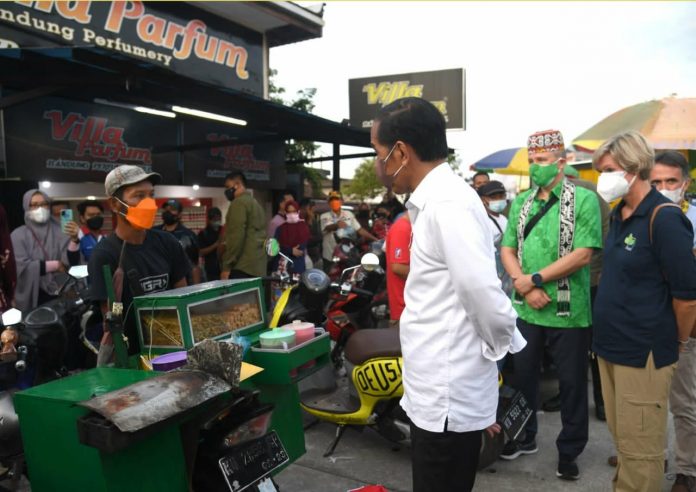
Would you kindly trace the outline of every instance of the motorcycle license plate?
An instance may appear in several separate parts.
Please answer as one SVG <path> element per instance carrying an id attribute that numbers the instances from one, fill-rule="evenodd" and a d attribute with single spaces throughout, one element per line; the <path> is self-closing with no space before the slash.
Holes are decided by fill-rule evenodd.
<path id="1" fill-rule="evenodd" d="M 289 461 L 289 457 L 277 433 L 273 431 L 261 437 L 239 445 L 229 450 L 218 462 L 220 469 L 231 492 L 240 492 L 253 485 L 259 486 L 260 490 L 272 492 L 276 490 L 271 480 L 262 480 L 273 471 Z"/>
<path id="2" fill-rule="evenodd" d="M 513 440 L 517 438 L 531 416 L 532 411 L 522 393 L 517 391 L 508 399 L 503 398 L 502 406 L 504 410 L 499 421 L 508 438 Z"/>

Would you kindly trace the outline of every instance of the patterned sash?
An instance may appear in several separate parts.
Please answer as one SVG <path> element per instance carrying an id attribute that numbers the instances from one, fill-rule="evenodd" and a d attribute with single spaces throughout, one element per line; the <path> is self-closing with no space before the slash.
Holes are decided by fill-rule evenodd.
<path id="1" fill-rule="evenodd" d="M 558 255 L 559 259 L 569 254 L 572 250 L 575 228 L 575 185 L 564 178 L 560 199 Z M 517 226 L 517 256 L 521 267 L 522 265 L 524 238 L 524 231 L 534 199 L 539 189 L 535 188 L 522 205 Z M 557 281 L 557 316 L 562 317 L 570 316 L 570 301 L 571 297 L 569 277 L 563 277 Z M 520 299 L 514 302 L 521 303 Z"/>

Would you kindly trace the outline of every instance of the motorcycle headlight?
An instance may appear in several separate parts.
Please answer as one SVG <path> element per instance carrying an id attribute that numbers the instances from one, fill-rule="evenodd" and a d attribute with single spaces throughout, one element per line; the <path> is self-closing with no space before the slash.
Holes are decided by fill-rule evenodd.
<path id="1" fill-rule="evenodd" d="M 43 306 L 45 307 L 40 307 L 30 312 L 25 318 L 25 326 L 34 326 L 49 325 L 54 324 L 59 322 L 58 316 L 55 310 L 51 308 Z"/>

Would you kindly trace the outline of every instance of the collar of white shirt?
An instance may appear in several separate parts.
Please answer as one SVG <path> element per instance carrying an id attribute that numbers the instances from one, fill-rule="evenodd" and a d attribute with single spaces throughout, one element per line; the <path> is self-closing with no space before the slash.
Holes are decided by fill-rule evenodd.
<path id="1" fill-rule="evenodd" d="M 413 223 L 417 216 L 417 212 L 423 210 L 429 198 L 433 196 L 437 196 L 440 183 L 455 176 L 454 173 L 446 161 L 434 168 L 426 175 L 413 192 L 407 204 L 411 217 Z"/>

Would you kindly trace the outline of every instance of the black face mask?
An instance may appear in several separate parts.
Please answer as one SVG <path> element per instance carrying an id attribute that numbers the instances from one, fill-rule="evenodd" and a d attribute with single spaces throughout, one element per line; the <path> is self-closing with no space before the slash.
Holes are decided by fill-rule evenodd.
<path id="1" fill-rule="evenodd" d="M 102 228 L 104 220 L 103 216 L 99 215 L 100 216 L 95 216 L 90 218 L 86 220 L 87 227 L 91 230 L 99 230 Z"/>
<path id="2" fill-rule="evenodd" d="M 163 222 L 167 225 L 173 225 L 179 222 L 179 217 L 173 214 L 172 212 L 168 211 L 163 211 L 162 216 Z"/>
<path id="3" fill-rule="evenodd" d="M 229 201 L 233 201 L 235 198 L 236 187 L 232 187 L 225 190 L 224 193 L 226 197 Z"/>
<path id="4" fill-rule="evenodd" d="M 368 219 L 369 217 L 369 210 L 359 210 L 358 213 L 357 217 L 359 218 Z"/>

